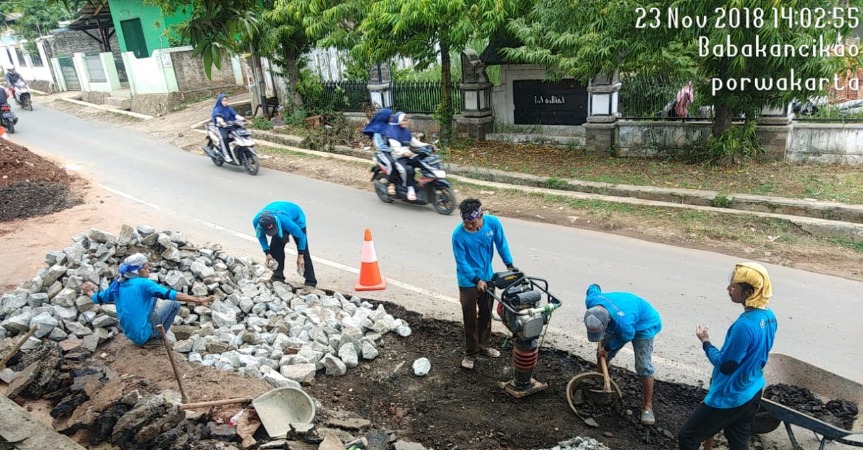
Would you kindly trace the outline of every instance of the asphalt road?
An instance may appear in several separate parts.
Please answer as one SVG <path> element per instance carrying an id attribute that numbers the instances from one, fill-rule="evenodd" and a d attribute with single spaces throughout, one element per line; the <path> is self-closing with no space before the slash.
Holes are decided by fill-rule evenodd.
<path id="1" fill-rule="evenodd" d="M 251 218 L 267 203 L 278 199 L 296 202 L 306 210 L 312 256 L 316 258 L 320 286 L 350 292 L 356 275 L 364 229 L 370 227 L 383 274 L 391 281 L 386 291 L 367 293 L 366 297 L 393 300 L 413 309 L 458 319 L 457 293 L 450 237 L 459 217 L 438 215 L 429 207 L 381 203 L 373 193 L 262 168 L 258 176 L 249 176 L 239 167 L 215 167 L 207 158 L 161 143 L 146 135 L 102 123 L 87 121 L 38 105 L 34 112 L 18 111 L 21 121 L 13 140 L 32 149 L 59 158 L 92 178 L 93 182 L 126 197 L 179 230 L 205 237 L 257 258 L 263 255 L 252 236 Z M 565 304 L 552 318 L 549 341 L 588 356 L 594 347 L 586 342 L 583 325 L 584 293 L 590 283 L 599 283 L 605 291 L 629 290 L 649 300 L 661 313 L 664 326 L 655 343 L 659 379 L 705 380 L 710 370 L 694 333 L 697 324 L 710 325 L 712 342 L 721 345 L 726 329 L 742 309 L 731 303 L 725 289 L 733 266 L 741 258 L 659 244 L 615 235 L 532 222 L 502 218 L 516 265 L 529 274 L 547 279 L 551 289 Z M 780 324 L 773 352 L 787 353 L 863 383 L 863 348 L 860 344 L 863 283 L 767 264 L 774 286 L 773 308 Z M 631 367 L 631 353 L 623 353 L 615 363 Z"/>

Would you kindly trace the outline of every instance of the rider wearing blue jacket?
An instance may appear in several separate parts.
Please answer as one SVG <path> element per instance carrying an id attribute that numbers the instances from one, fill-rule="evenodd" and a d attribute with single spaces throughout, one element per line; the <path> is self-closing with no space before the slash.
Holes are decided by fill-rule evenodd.
<path id="1" fill-rule="evenodd" d="M 260 244 L 268 260 L 275 259 L 278 265 L 272 276 L 272 280 L 284 281 L 285 247 L 291 236 L 296 241 L 298 254 L 297 263 L 298 271 L 302 273 L 305 279 L 305 287 L 315 287 L 317 283 L 307 241 L 306 219 L 303 210 L 297 205 L 290 202 L 278 201 L 267 205 L 253 217 L 253 226 Z M 268 236 L 272 237 L 268 244 L 267 240 Z"/>
<path id="2" fill-rule="evenodd" d="M 588 333 L 588 340 L 592 342 L 601 342 L 597 357 L 605 356 L 608 363 L 626 343 L 632 342 L 635 355 L 635 369 L 641 380 L 643 391 L 643 408 L 640 419 L 643 424 L 652 426 L 655 422 L 652 403 L 655 370 L 652 363 L 653 343 L 654 337 L 662 328 L 661 318 L 657 311 L 643 298 L 627 292 L 602 292 L 599 285 L 593 284 L 588 287 L 586 298 L 586 311 L 584 320 Z"/>
<path id="3" fill-rule="evenodd" d="M 233 126 L 230 123 L 236 120 L 237 116 L 236 112 L 228 104 L 227 98 L 225 94 L 219 94 L 216 103 L 213 108 L 211 115 L 213 123 L 217 128 L 221 137 L 221 148 L 224 160 L 228 162 L 232 162 L 232 158 L 228 149 L 229 137 L 229 133 Z"/>

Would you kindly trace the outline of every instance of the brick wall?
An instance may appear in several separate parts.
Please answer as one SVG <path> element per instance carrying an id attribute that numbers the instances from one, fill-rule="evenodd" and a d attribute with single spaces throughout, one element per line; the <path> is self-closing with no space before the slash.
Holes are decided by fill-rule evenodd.
<path id="1" fill-rule="evenodd" d="M 46 53 L 50 52 L 53 57 L 60 57 L 71 56 L 75 53 L 98 53 L 102 51 L 99 42 L 80 31 L 67 31 L 65 32 L 57 33 L 47 40 Z M 111 47 L 114 53 L 119 57 L 120 53 L 120 46 L 115 34 L 110 40 Z"/>
<path id="2" fill-rule="evenodd" d="M 235 85 L 234 75 L 233 70 L 229 56 L 222 56 L 221 69 L 213 67 L 211 72 L 212 80 L 207 78 L 204 69 L 203 63 L 201 57 L 192 56 L 192 50 L 186 51 L 175 51 L 170 53 L 178 85 L 179 91 L 190 91 L 200 89 L 210 88 L 214 86 L 224 86 Z"/>

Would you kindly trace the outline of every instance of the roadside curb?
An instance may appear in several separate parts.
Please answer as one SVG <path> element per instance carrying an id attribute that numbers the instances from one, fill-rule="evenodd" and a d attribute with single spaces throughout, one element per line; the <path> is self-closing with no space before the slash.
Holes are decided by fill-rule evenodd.
<path id="1" fill-rule="evenodd" d="M 524 183 L 509 183 L 485 180 L 457 175 L 451 175 L 450 178 L 469 184 L 498 189 L 507 189 L 539 194 L 559 196 L 577 199 L 592 200 L 636 205 L 739 215 L 747 215 L 784 221 L 793 224 L 808 233 L 819 236 L 845 238 L 857 243 L 863 243 L 863 223 L 853 223 L 812 217 L 737 209 L 723 208 L 689 203 L 635 198 L 627 195 L 621 196 L 579 192 L 531 186 Z M 346 147 L 341 150 L 352 154 L 339 154 L 312 150 L 263 140 L 255 138 L 260 145 L 287 149 L 293 151 L 322 157 L 370 164 L 371 153 Z M 522 181 L 517 176 L 514 181 Z M 450 165 L 448 171 L 456 166 Z M 542 177 L 533 177 L 545 181 Z"/>
<path id="2" fill-rule="evenodd" d="M 154 118 L 153 116 L 132 112 L 104 106 L 102 105 L 98 105 L 70 98 L 60 97 L 59 100 L 65 101 L 71 103 L 81 106 L 90 107 L 100 109 L 105 111 L 128 116 L 144 120 L 150 120 Z"/>

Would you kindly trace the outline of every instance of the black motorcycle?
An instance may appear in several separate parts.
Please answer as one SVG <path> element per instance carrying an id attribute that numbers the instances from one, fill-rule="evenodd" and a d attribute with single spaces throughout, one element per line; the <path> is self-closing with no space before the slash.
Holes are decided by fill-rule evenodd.
<path id="1" fill-rule="evenodd" d="M 18 119 L 12 110 L 8 103 L 3 103 L 0 107 L 0 124 L 11 134 L 15 134 L 15 126 L 18 121 Z"/>
<path id="2" fill-rule="evenodd" d="M 418 164 L 421 177 L 417 180 L 416 195 L 416 200 L 407 200 L 407 188 L 398 183 L 395 196 L 390 196 L 387 191 L 389 172 L 394 166 L 390 152 L 376 151 L 373 160 L 375 164 L 371 169 L 372 175 L 371 180 L 374 184 L 375 190 L 380 200 L 386 203 L 391 203 L 397 199 L 412 204 L 425 205 L 431 203 L 438 214 L 450 215 L 456 206 L 456 196 L 450 183 L 446 178 L 446 173 L 443 169 L 441 160 L 431 145 L 415 150 L 415 158 Z"/>

